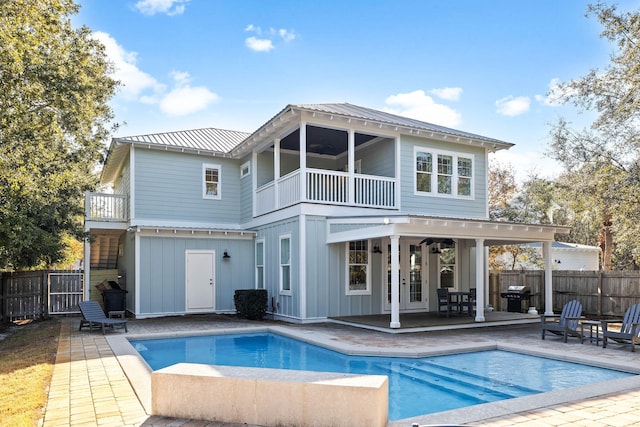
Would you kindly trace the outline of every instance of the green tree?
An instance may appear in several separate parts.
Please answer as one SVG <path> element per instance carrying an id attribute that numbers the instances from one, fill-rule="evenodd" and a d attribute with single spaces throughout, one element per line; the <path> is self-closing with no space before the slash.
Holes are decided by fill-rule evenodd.
<path id="1" fill-rule="evenodd" d="M 0 269 L 20 269 L 41 264 L 50 265 L 63 257 L 65 235 L 82 236 L 82 199 L 84 191 L 94 188 L 97 180 L 94 171 L 103 156 L 104 143 L 111 129 L 112 112 L 108 104 L 119 83 L 109 77 L 111 70 L 102 45 L 94 38 L 87 27 L 73 29 L 69 18 L 78 12 L 78 6 L 71 0 L 0 0 L 0 264 Z"/>
<path id="2" fill-rule="evenodd" d="M 535 215 L 536 209 L 540 209 L 541 203 L 535 203 L 541 197 L 533 191 L 541 186 L 536 184 L 539 179 L 532 177 L 522 186 L 518 185 L 515 175 L 515 171 L 512 165 L 492 161 L 489 165 L 489 176 L 488 180 L 489 194 L 488 202 L 490 219 L 494 221 L 517 222 L 540 222 L 538 218 L 543 215 Z M 516 269 L 521 265 L 540 264 L 540 257 L 536 249 L 520 245 L 496 245 L 489 247 L 489 265 L 492 270 Z"/>
<path id="3" fill-rule="evenodd" d="M 640 12 L 621 13 L 616 7 L 598 3 L 588 7 L 588 14 L 596 17 L 604 28 L 601 36 L 614 44 L 615 50 L 605 70 L 593 69 L 584 77 L 564 83 L 555 93 L 561 94 L 560 101 L 571 103 L 583 110 L 595 110 L 599 115 L 590 128 L 575 132 L 566 120 L 561 119 L 552 127 L 550 155 L 564 164 L 567 170 L 563 185 L 572 189 L 575 200 L 575 209 L 583 209 L 592 216 L 588 221 L 598 220 L 598 243 L 603 251 L 603 266 L 605 270 L 616 268 L 636 268 L 639 254 L 638 243 L 640 224 L 640 130 L 638 126 L 640 118 L 640 56 Z"/>

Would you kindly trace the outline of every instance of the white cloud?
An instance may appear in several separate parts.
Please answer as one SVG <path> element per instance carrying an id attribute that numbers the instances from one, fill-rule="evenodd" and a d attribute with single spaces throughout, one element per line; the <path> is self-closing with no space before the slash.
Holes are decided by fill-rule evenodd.
<path id="1" fill-rule="evenodd" d="M 390 96 L 384 102 L 390 106 L 386 111 L 395 114 L 448 127 L 455 127 L 461 123 L 461 114 L 454 109 L 442 104 L 436 102 L 422 90 L 418 90 L 408 93 L 402 93 Z"/>
<path id="2" fill-rule="evenodd" d="M 185 10 L 185 4 L 189 2 L 189 0 L 140 0 L 133 6 L 142 14 L 151 16 L 159 13 L 163 13 L 171 16 L 183 14 Z"/>
<path id="3" fill-rule="evenodd" d="M 463 89 L 459 87 L 446 87 L 442 88 L 438 88 L 428 91 L 433 94 L 442 99 L 450 101 L 458 101 L 463 91 Z"/>
<path id="4" fill-rule="evenodd" d="M 513 97 L 511 95 L 500 99 L 495 102 L 497 108 L 497 112 L 502 115 L 509 116 L 515 116 L 520 115 L 525 113 L 529 110 L 531 102 L 530 98 L 525 96 Z"/>
<path id="5" fill-rule="evenodd" d="M 566 89 L 564 91 L 560 86 L 561 83 L 559 78 L 553 78 L 548 84 L 548 90 L 547 94 L 543 95 L 536 95 L 535 99 L 542 104 L 549 106 L 561 106 L 566 98 L 570 93 L 570 91 Z"/>
<path id="6" fill-rule="evenodd" d="M 278 33 L 282 39 L 286 42 L 290 42 L 294 40 L 296 37 L 296 35 L 292 30 L 280 29 L 279 28 Z"/>
<path id="7" fill-rule="evenodd" d="M 120 94 L 127 100 L 133 100 L 148 99 L 165 90 L 165 86 L 158 82 L 155 78 L 139 69 L 136 64 L 137 56 L 137 52 L 127 52 L 123 47 L 119 45 L 115 39 L 108 34 L 103 32 L 94 32 L 94 37 L 100 41 L 105 47 L 106 55 L 113 64 L 115 70 L 112 77 L 122 83 L 120 90 Z M 147 93 L 151 90 L 151 94 Z"/>
<path id="8" fill-rule="evenodd" d="M 164 95 L 159 105 L 160 109 L 166 114 L 172 116 L 184 116 L 206 109 L 210 104 L 219 100 L 219 96 L 203 86 L 192 87 L 190 84 L 190 77 L 188 73 L 176 71 L 171 73 L 177 85 L 168 93 Z"/>
<path id="9" fill-rule="evenodd" d="M 267 52 L 275 49 L 274 41 L 278 36 L 286 43 L 293 41 L 297 36 L 293 30 L 268 28 L 270 29 L 264 31 L 261 27 L 248 24 L 243 31 L 254 33 L 255 35 L 245 39 L 246 46 L 250 49 L 257 52 Z"/>
<path id="10" fill-rule="evenodd" d="M 275 48 L 271 40 L 267 39 L 259 39 L 253 36 L 252 37 L 248 37 L 245 41 L 246 46 L 250 49 L 257 52 L 267 52 Z"/>

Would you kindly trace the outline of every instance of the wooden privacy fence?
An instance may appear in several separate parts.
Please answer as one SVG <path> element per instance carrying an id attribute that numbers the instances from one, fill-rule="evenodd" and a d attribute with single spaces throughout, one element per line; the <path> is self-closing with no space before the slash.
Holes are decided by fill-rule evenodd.
<path id="1" fill-rule="evenodd" d="M 584 315 L 599 316 L 622 316 L 627 308 L 632 305 L 640 302 L 640 271 L 552 271 L 552 277 L 553 297 L 552 298 L 554 311 L 559 312 L 567 301 L 575 299 L 581 301 Z M 489 290 L 489 301 L 497 310 L 506 310 L 506 300 L 500 297 L 500 293 L 506 291 L 510 285 L 524 285 L 529 287 L 531 291 L 531 299 L 528 305 L 535 306 L 540 312 L 544 307 L 544 290 L 545 272 L 541 270 L 529 270 L 525 271 L 496 271 L 490 273 Z"/>
<path id="2" fill-rule="evenodd" d="M 54 314 L 78 313 L 77 303 L 82 300 L 84 289 L 82 271 L 63 270 L 65 271 L 40 271 L 9 273 L 3 273 L 0 277 L 0 321 L 7 322 L 25 319 L 42 319 Z"/>

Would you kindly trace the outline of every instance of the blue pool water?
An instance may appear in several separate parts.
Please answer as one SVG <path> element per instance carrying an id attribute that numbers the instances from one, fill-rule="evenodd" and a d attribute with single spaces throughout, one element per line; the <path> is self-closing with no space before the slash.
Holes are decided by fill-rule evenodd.
<path id="1" fill-rule="evenodd" d="M 550 359 L 497 350 L 420 358 L 350 356 L 272 333 L 242 334 L 201 336 L 147 340 L 136 340 L 130 342 L 154 371 L 181 362 L 222 365 L 365 374 L 387 375 L 389 379 L 389 420 L 395 420 L 452 409 L 621 378 L 633 375 L 629 373 Z"/>

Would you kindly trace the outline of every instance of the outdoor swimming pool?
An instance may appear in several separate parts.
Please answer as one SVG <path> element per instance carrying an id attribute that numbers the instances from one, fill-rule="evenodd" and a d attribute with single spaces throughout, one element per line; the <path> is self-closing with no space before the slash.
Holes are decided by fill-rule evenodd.
<path id="1" fill-rule="evenodd" d="M 616 379 L 634 375 L 630 373 L 498 350 L 419 358 L 351 356 L 269 332 L 200 336 L 131 341 L 131 343 L 154 371 L 181 362 L 220 365 L 384 375 L 389 377 L 389 420 L 395 420 L 511 398 Z"/>

